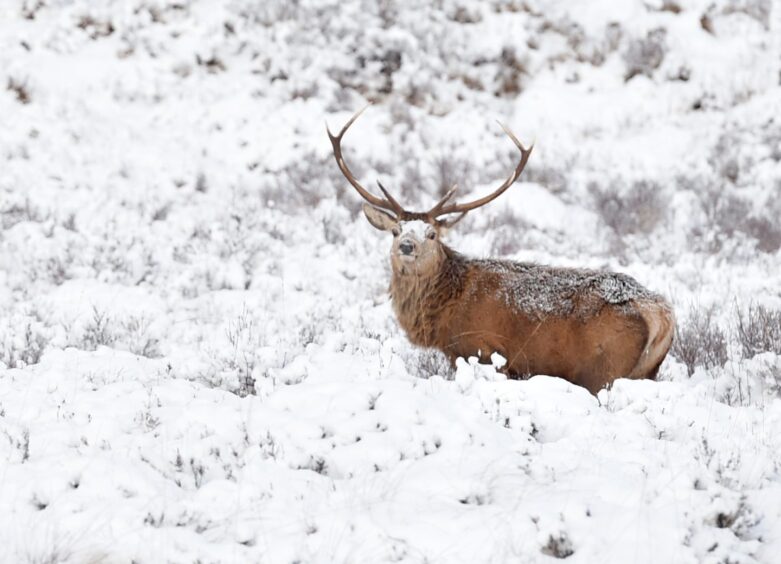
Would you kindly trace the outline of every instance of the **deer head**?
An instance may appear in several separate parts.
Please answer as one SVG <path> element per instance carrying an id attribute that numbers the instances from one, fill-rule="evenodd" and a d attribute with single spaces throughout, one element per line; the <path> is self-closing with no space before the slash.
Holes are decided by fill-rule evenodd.
<path id="1" fill-rule="evenodd" d="M 473 201 L 464 203 L 450 203 L 458 187 L 454 185 L 432 208 L 424 212 L 408 211 L 400 205 L 378 180 L 377 184 L 383 197 L 372 194 L 361 185 L 350 171 L 342 155 L 341 142 L 345 133 L 368 106 L 366 106 L 352 116 L 336 136 L 327 128 L 337 166 L 349 182 L 367 202 L 363 207 L 364 214 L 372 226 L 383 231 L 390 231 L 394 238 L 391 250 L 391 261 L 394 273 L 401 275 L 429 275 L 437 270 L 444 256 L 444 249 L 439 239 L 446 231 L 457 223 L 470 211 L 487 204 L 502 194 L 519 178 L 530 156 L 533 146 L 525 148 L 510 130 L 499 124 L 520 151 L 520 160 L 514 171 L 498 188 L 488 195 Z"/>

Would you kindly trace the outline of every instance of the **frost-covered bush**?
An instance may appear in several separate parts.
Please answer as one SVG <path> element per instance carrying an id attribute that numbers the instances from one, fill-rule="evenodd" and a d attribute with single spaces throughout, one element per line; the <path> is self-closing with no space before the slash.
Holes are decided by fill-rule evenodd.
<path id="1" fill-rule="evenodd" d="M 122 333 L 117 340 L 124 345 L 131 352 L 137 355 L 149 358 L 157 358 L 162 356 L 159 339 L 152 333 L 151 329 L 152 319 L 144 316 L 132 316 L 121 321 Z"/>
<path id="2" fill-rule="evenodd" d="M 769 215 L 754 216 L 747 219 L 745 225 L 746 233 L 756 240 L 757 248 L 761 251 L 773 254 L 781 248 L 781 226 L 778 221 L 779 215 L 767 214 Z"/>
<path id="3" fill-rule="evenodd" d="M 645 38 L 638 38 L 631 41 L 623 55 L 623 59 L 625 64 L 625 80 L 629 80 L 634 77 L 641 74 L 651 78 L 655 70 L 661 65 L 667 51 L 666 40 L 666 30 L 662 28 L 658 28 L 648 32 Z"/>
<path id="4" fill-rule="evenodd" d="M 772 390 L 777 394 L 781 394 L 781 356 L 776 356 L 774 361 L 766 362 L 759 371 L 757 375 L 760 379 L 764 381 L 768 389 Z"/>
<path id="5" fill-rule="evenodd" d="M 628 188 L 623 186 L 619 182 L 614 182 L 604 187 L 592 181 L 588 188 L 591 195 L 594 208 L 605 224 L 612 228 L 616 235 L 621 236 L 636 234 L 647 234 L 653 231 L 665 217 L 668 211 L 668 202 L 660 185 L 654 181 L 646 180 L 640 180 L 632 183 Z"/>
<path id="6" fill-rule="evenodd" d="M 402 165 L 401 172 L 401 178 L 399 184 L 399 192 L 401 197 L 408 201 L 412 201 L 419 196 L 420 188 L 427 184 L 427 178 L 420 160 L 415 155 L 405 151 L 405 154 L 409 154 L 410 158 L 405 160 Z"/>
<path id="7" fill-rule="evenodd" d="M 736 311 L 736 331 L 738 340 L 741 346 L 744 358 L 750 358 L 757 354 L 769 351 L 781 355 L 781 310 L 773 310 L 762 305 L 752 304 L 747 309 Z"/>
<path id="8" fill-rule="evenodd" d="M 509 208 L 505 208 L 490 218 L 488 225 L 488 229 L 492 236 L 491 250 L 491 254 L 497 256 L 507 256 L 515 254 L 522 249 L 525 234 L 532 226 L 525 219 L 514 212 Z"/>
<path id="9" fill-rule="evenodd" d="M 741 229 L 750 209 L 749 203 L 743 198 L 736 194 L 730 192 L 725 185 L 714 185 L 702 194 L 702 203 L 708 224 L 716 234 L 731 237 Z"/>
<path id="10" fill-rule="evenodd" d="M 294 19 L 297 17 L 300 11 L 300 1 L 274 0 L 270 0 L 262 2 L 254 2 L 247 0 L 231 0 L 231 6 L 238 16 L 252 22 L 258 23 L 264 26 L 272 26 L 281 22 Z"/>
<path id="11" fill-rule="evenodd" d="M 740 146 L 740 138 L 733 132 L 725 132 L 720 135 L 712 148 L 708 157 L 708 162 L 712 168 L 716 178 L 725 180 L 734 185 L 738 182 L 741 172 L 741 168 L 736 149 Z"/>
<path id="12" fill-rule="evenodd" d="M 528 63 L 524 57 L 518 53 L 516 49 L 508 46 L 503 48 L 498 59 L 498 69 L 495 81 L 496 85 L 494 91 L 495 95 L 501 97 L 515 98 L 522 92 L 524 78 L 529 74 Z"/>
<path id="13" fill-rule="evenodd" d="M 770 158 L 775 162 L 781 162 L 781 123 L 777 123 L 773 120 L 769 123 L 767 123 L 762 136 L 763 143 L 768 146 Z"/>
<path id="14" fill-rule="evenodd" d="M 744 195 L 731 183 L 709 176 L 688 178 L 680 177 L 677 184 L 681 189 L 690 190 L 695 194 L 703 214 L 703 221 L 699 222 L 695 218 L 690 227 L 693 245 L 698 250 L 716 254 L 729 245 L 739 244 L 741 238 L 751 240 L 758 250 L 767 253 L 775 253 L 781 246 L 781 225 L 777 219 L 781 213 L 781 201 L 771 196 L 764 206 L 756 206 L 748 195 Z M 777 183 L 780 190 L 781 183 Z"/>
<path id="15" fill-rule="evenodd" d="M 566 166 L 552 166 L 544 164 L 534 164 L 530 161 L 523 173 L 523 181 L 528 182 L 536 183 L 540 185 L 550 192 L 559 195 L 563 198 L 567 198 L 568 175 Z"/>
<path id="16" fill-rule="evenodd" d="M 273 369 L 278 368 L 286 355 L 280 355 L 272 344 L 275 342 L 269 334 L 268 328 L 263 325 L 262 320 L 245 307 L 240 313 L 223 325 L 223 333 L 206 347 L 210 364 L 209 368 L 200 375 L 200 379 L 210 386 L 223 389 L 243 397 L 257 394 L 260 389 L 256 386 L 261 379 L 271 379 Z"/>
<path id="17" fill-rule="evenodd" d="M 770 18 L 773 6 L 771 0 L 726 0 L 715 4 L 710 7 L 712 11 L 718 6 L 723 15 L 739 14 L 743 14 L 755 20 L 762 25 L 764 29 L 770 29 Z"/>
<path id="18" fill-rule="evenodd" d="M 29 197 L 21 198 L 18 192 L 9 194 L 3 194 L 3 206 L 0 210 L 0 229 L 5 230 L 10 228 L 19 223 L 27 221 L 41 223 L 46 217 L 45 213 L 41 210 L 39 206 L 32 202 Z"/>
<path id="19" fill-rule="evenodd" d="M 697 367 L 708 369 L 722 367 L 729 360 L 727 333 L 720 327 L 715 319 L 715 309 L 694 305 L 689 310 L 688 315 L 683 322 L 679 320 L 671 350 L 671 354 L 687 367 L 688 374 L 692 375 Z"/>
<path id="20" fill-rule="evenodd" d="M 231 346 L 231 354 L 227 358 L 226 369 L 235 371 L 237 383 L 236 394 L 243 396 L 256 393 L 255 386 L 255 369 L 258 363 L 256 352 L 263 340 L 256 327 L 255 320 L 251 318 L 248 311 L 244 310 L 240 316 L 228 324 L 227 333 L 228 340 Z"/>
<path id="21" fill-rule="evenodd" d="M 29 87 L 26 82 L 12 77 L 9 77 L 6 84 L 6 89 L 15 96 L 15 99 L 20 103 L 25 105 L 30 103 L 32 99 Z"/>
<path id="22" fill-rule="evenodd" d="M 111 317 L 105 312 L 93 306 L 91 318 L 84 328 L 81 344 L 81 348 L 88 351 L 94 351 L 100 346 L 110 346 L 116 341 L 117 337 L 113 325 Z"/>
<path id="23" fill-rule="evenodd" d="M 338 188 L 343 188 L 344 179 L 334 165 L 333 156 L 317 157 L 313 152 L 308 154 L 303 158 L 294 160 L 280 170 L 274 171 L 270 178 L 273 183 L 271 188 L 264 191 L 264 196 L 267 201 L 273 201 L 275 206 L 289 212 L 293 212 L 314 207 L 325 198 L 333 195 Z M 349 165 L 354 174 L 358 175 L 363 169 L 360 163 L 352 158 Z"/>
<path id="24" fill-rule="evenodd" d="M 744 221 L 742 228 L 746 234 L 754 239 L 759 250 L 763 252 L 772 254 L 781 249 L 781 214 L 781 200 L 778 196 L 781 192 L 781 180 L 776 180 L 774 187 L 775 195 L 771 194 L 759 211 L 752 212 Z"/>
<path id="25" fill-rule="evenodd" d="M 439 351 L 432 349 L 424 349 L 414 348 L 406 360 L 407 369 L 412 374 L 425 379 L 435 376 L 439 376 L 450 380 L 455 375 L 455 371 L 449 360 Z"/>
<path id="26" fill-rule="evenodd" d="M 444 196 L 454 185 L 465 186 L 469 187 L 475 185 L 479 180 L 479 173 L 475 168 L 474 163 L 467 157 L 457 151 L 455 147 L 447 147 L 439 151 L 434 161 L 434 165 L 436 180 L 436 189 L 434 196 L 438 198 Z"/>
<path id="27" fill-rule="evenodd" d="M 563 531 L 556 535 L 549 535 L 547 543 L 542 547 L 541 552 L 548 556 L 559 559 L 565 559 L 574 554 L 575 553 L 573 544 L 567 533 Z"/>
<path id="28" fill-rule="evenodd" d="M 78 20 L 77 27 L 85 32 L 93 41 L 103 37 L 107 37 L 114 33 L 115 29 L 114 25 L 110 19 L 100 19 L 88 14 L 83 14 Z"/>
<path id="29" fill-rule="evenodd" d="M 738 224 L 748 212 L 748 206 L 739 198 L 730 192 L 725 191 L 724 185 L 711 176 L 704 175 L 691 177 L 679 176 L 676 180 L 678 190 L 687 190 L 692 192 L 695 196 L 702 212 L 702 219 L 689 224 L 688 228 L 692 245 L 696 250 L 711 253 L 716 253 L 722 250 L 726 239 L 730 238 L 735 233 Z"/>
<path id="30" fill-rule="evenodd" d="M 49 341 L 49 332 L 43 324 L 38 319 L 28 316 L 17 316 L 13 315 L 3 319 L 0 329 L 0 365 L 10 368 L 22 368 L 39 362 Z"/>

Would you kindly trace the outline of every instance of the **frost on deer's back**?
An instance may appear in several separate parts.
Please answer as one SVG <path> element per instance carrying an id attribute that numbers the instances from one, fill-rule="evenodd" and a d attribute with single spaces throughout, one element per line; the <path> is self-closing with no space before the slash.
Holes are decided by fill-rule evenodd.
<path id="1" fill-rule="evenodd" d="M 624 274 L 597 270 L 564 268 L 528 263 L 490 259 L 472 261 L 478 266 L 488 271 L 501 275 L 501 282 L 497 289 L 497 297 L 510 307 L 535 317 L 576 315 L 580 317 L 586 317 L 596 314 L 604 303 L 620 306 L 634 300 L 658 301 L 661 297 L 645 288 L 633 278 Z"/>

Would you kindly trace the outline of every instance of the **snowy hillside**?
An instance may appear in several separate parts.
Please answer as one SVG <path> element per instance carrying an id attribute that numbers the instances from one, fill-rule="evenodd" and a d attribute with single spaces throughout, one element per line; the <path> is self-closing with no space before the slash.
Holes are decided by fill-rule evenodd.
<path id="1" fill-rule="evenodd" d="M 778 563 L 781 546 L 781 4 L 773 0 L 441 0 L 430 3 L 407 0 L 2 0 L 0 15 L 0 563 L 335 563 L 630 562 Z M 618 270 L 668 297 L 677 311 L 679 336 L 656 381 L 622 381 L 596 396 L 556 378 L 509 381 L 492 367 L 464 360 L 453 371 L 439 354 L 412 347 L 397 324 L 387 297 L 390 237 L 373 230 L 360 212 L 361 200 L 336 169 L 323 122 L 337 129 L 366 102 L 374 103 L 344 138 L 345 156 L 367 187 L 378 178 L 409 207 L 430 206 L 456 181 L 464 198 L 488 193 L 511 172 L 517 154 L 496 120 L 536 147 L 522 179 L 495 202 L 471 214 L 448 236 L 448 243 L 465 254 Z"/>

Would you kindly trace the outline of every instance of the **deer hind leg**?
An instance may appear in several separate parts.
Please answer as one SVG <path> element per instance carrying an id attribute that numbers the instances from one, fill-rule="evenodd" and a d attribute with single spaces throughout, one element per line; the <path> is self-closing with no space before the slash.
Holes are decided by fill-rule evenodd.
<path id="1" fill-rule="evenodd" d="M 579 363 L 573 382 L 582 386 L 595 394 L 601 389 L 612 384 L 618 378 L 633 377 L 635 369 L 645 350 L 649 339 L 646 320 L 636 311 L 626 311 L 605 308 L 593 322 L 587 326 L 589 331 L 583 340 L 582 356 L 583 362 Z"/>
<path id="2" fill-rule="evenodd" d="M 592 394 L 596 395 L 598 391 L 610 383 L 616 376 L 613 372 L 609 356 L 605 351 L 602 345 L 598 345 L 595 349 L 595 354 L 592 360 L 585 369 L 576 375 L 574 382 L 588 389 Z"/>
<path id="3" fill-rule="evenodd" d="M 634 379 L 655 378 L 661 364 L 668 352 L 672 343 L 675 322 L 673 313 L 670 307 L 662 303 L 638 304 L 641 314 L 648 328 L 648 338 L 643 351 L 635 366 L 628 377 Z"/>
<path id="4" fill-rule="evenodd" d="M 576 376 L 574 382 L 584 387 L 595 395 L 602 389 L 611 386 L 613 381 L 626 375 L 633 365 L 627 363 L 627 358 L 611 344 L 606 345 L 600 344 L 594 347 L 594 353 L 589 363 Z"/>

